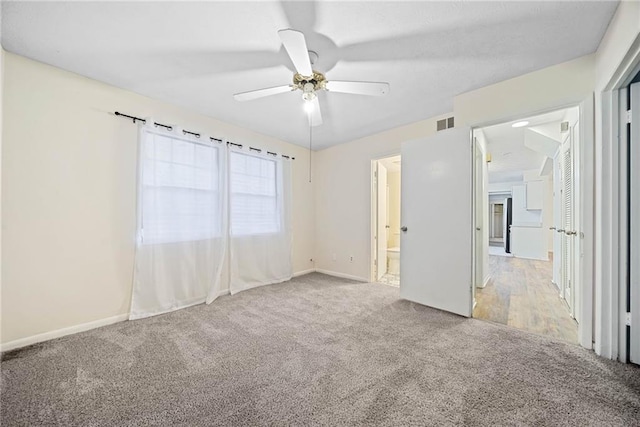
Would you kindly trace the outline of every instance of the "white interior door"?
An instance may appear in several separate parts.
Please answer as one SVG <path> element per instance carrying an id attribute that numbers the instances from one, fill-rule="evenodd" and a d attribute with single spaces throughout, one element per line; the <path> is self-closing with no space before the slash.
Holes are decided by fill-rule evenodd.
<path id="1" fill-rule="evenodd" d="M 387 224 L 388 220 L 387 215 L 387 169 L 379 162 L 377 162 L 376 180 L 377 186 L 377 231 L 376 236 L 377 258 L 376 272 L 377 280 L 381 279 L 387 271 Z"/>
<path id="2" fill-rule="evenodd" d="M 553 237 L 553 282 L 557 287 L 562 297 L 563 294 L 562 267 L 562 237 L 560 231 L 562 228 L 562 188 L 561 172 L 562 168 L 560 162 L 561 156 L 560 149 L 554 158 L 553 185 L 554 190 L 553 199 L 553 227 L 551 228 L 554 232 Z"/>
<path id="3" fill-rule="evenodd" d="M 630 233 L 630 276 L 629 289 L 630 297 L 628 310 L 631 312 L 630 339 L 629 345 L 630 349 L 629 360 L 634 363 L 640 364 L 640 171 L 640 83 L 631 84 L 631 117 L 629 149 L 630 165 L 629 169 L 630 177 L 629 187 L 630 197 L 629 203 Z"/>
<path id="4" fill-rule="evenodd" d="M 572 222 L 572 227 L 569 236 L 572 242 L 572 277 L 570 293 L 572 300 L 571 304 L 572 308 L 572 316 L 578 323 L 581 319 L 580 306 L 582 279 L 580 275 L 583 251 L 582 244 L 582 239 L 579 231 L 581 228 L 581 203 L 580 172 L 581 168 L 579 159 L 581 146 L 580 135 L 580 121 L 578 120 L 573 126 L 573 131 L 571 132 L 572 144 L 572 162 L 573 168 L 572 187 L 573 195 L 571 200 L 573 217 Z"/>
<path id="5" fill-rule="evenodd" d="M 474 183 L 474 197 L 473 195 L 475 216 L 474 223 L 475 228 L 474 237 L 475 278 L 474 285 L 476 287 L 483 285 L 485 273 L 484 269 L 485 265 L 484 261 L 485 251 L 488 251 L 488 242 L 485 243 L 483 226 L 485 222 L 484 218 L 486 214 L 484 210 L 484 200 L 485 196 L 483 182 L 483 154 L 477 141 L 474 145 L 474 172 L 475 176 Z M 473 297 L 475 300 L 475 288 L 473 288 Z"/>
<path id="6" fill-rule="evenodd" d="M 400 268 L 401 272 L 400 297 L 408 300 L 468 317 L 472 314 L 472 276 L 473 236 L 472 181 L 473 161 L 470 129 L 465 127 L 445 130 L 427 138 L 405 142 L 402 146 L 402 169 L 401 210 L 402 228 Z"/>

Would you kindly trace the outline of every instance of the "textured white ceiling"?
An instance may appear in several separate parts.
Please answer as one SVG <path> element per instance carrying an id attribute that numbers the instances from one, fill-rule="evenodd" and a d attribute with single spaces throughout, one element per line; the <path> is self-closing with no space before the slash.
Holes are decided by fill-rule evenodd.
<path id="1" fill-rule="evenodd" d="M 292 65 L 280 43 L 277 30 L 290 27 L 306 33 L 308 47 L 320 55 L 314 68 L 335 80 L 388 81 L 392 89 L 385 97 L 367 97 L 336 93 L 319 93 L 324 124 L 314 129 L 314 148 L 323 148 L 451 111 L 454 95 L 594 52 L 617 6 L 617 2 L 337 2 L 333 1 L 303 2 L 20 2 L 2 1 L 2 44 L 6 50 L 161 100 L 180 105 L 209 116 L 304 146 L 308 144 L 308 126 L 299 92 L 287 93 L 242 104 L 232 98 L 233 93 L 291 83 Z"/>
<path id="2" fill-rule="evenodd" d="M 527 170 L 540 169 L 546 157 L 545 155 L 530 149 L 524 145 L 524 139 L 525 129 L 531 129 L 556 140 L 560 141 L 561 137 L 560 128 L 561 121 L 567 116 L 570 109 L 563 109 L 557 111 L 516 120 L 509 122 L 487 127 L 481 129 L 486 139 L 488 151 L 491 155 L 492 159 L 488 167 L 490 182 L 502 182 L 522 180 L 522 172 Z M 511 124 L 524 119 L 530 123 L 525 127 L 513 128 Z"/>

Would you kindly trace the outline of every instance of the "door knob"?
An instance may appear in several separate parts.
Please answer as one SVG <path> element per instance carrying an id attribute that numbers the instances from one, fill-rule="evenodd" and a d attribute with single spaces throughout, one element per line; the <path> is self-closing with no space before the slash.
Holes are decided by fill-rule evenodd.
<path id="1" fill-rule="evenodd" d="M 573 235 L 577 235 L 577 232 L 575 231 L 565 231 L 565 234 L 570 236 Z"/>
<path id="2" fill-rule="evenodd" d="M 406 226 L 402 226 L 401 229 L 402 232 L 407 232 L 407 230 L 408 230 Z"/>
<path id="3" fill-rule="evenodd" d="M 476 230 L 479 231 L 482 229 L 480 227 L 476 227 Z"/>
<path id="4" fill-rule="evenodd" d="M 556 231 L 560 233 L 562 233 L 566 231 L 563 229 L 557 229 Z"/>
<path id="5" fill-rule="evenodd" d="M 552 226 L 548 228 L 551 230 L 556 230 L 556 227 Z"/>

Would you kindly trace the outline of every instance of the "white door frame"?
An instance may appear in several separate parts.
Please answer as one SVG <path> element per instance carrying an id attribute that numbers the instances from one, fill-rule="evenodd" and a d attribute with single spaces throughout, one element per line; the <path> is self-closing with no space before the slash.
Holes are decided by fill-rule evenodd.
<path id="1" fill-rule="evenodd" d="M 386 158 L 398 156 L 401 154 L 399 150 L 394 150 L 371 158 L 370 187 L 371 212 L 370 221 L 370 246 L 369 261 L 370 267 L 369 282 L 377 282 L 376 273 L 376 267 L 375 263 L 377 255 L 376 234 L 377 236 L 377 189 L 375 173 L 376 173 L 378 161 Z"/>
<path id="2" fill-rule="evenodd" d="M 628 86 L 633 77 L 640 71 L 640 35 L 638 35 L 610 79 L 600 91 L 596 92 L 596 102 L 600 109 L 601 120 L 597 123 L 599 141 L 596 159 L 597 184 L 595 190 L 597 203 L 596 214 L 598 220 L 595 225 L 599 243 L 595 253 L 595 293 L 598 304 L 594 321 L 594 351 L 601 356 L 627 363 L 626 314 L 626 294 L 627 248 L 626 237 L 629 232 L 627 228 L 627 208 L 626 195 L 628 190 L 626 184 L 627 174 L 626 165 L 627 157 L 625 132 L 620 132 L 623 115 L 621 114 L 619 90 Z"/>
<path id="3" fill-rule="evenodd" d="M 576 282 L 581 285 L 580 300 L 576 303 L 580 305 L 578 324 L 578 340 L 580 345 L 586 348 L 592 349 L 594 333 L 593 326 L 593 294 L 594 285 L 593 281 L 594 261 L 594 212 L 595 208 L 594 191 L 594 114 L 593 93 L 581 101 L 547 108 L 542 110 L 519 113 L 513 116 L 496 119 L 486 123 L 473 124 L 473 130 L 480 128 L 517 120 L 523 117 L 533 116 L 574 107 L 579 107 L 580 136 L 581 134 L 578 158 L 579 167 L 576 181 L 579 186 L 578 206 L 579 216 L 576 229 L 579 233 L 581 244 L 577 245 L 582 249 L 582 262 L 576 273 Z M 474 256 L 473 263 L 477 262 Z"/>

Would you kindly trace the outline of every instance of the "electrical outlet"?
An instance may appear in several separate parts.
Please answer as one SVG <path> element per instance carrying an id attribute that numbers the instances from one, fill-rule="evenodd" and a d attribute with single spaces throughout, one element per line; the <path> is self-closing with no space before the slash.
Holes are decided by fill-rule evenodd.
<path id="1" fill-rule="evenodd" d="M 350 262 L 353 262 L 354 258 L 352 254 L 350 257 Z"/>

